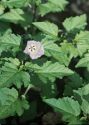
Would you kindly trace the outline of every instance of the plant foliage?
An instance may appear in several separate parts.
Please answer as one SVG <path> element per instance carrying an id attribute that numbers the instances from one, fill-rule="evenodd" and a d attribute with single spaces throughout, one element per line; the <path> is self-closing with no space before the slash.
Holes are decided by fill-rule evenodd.
<path id="1" fill-rule="evenodd" d="M 60 13 L 67 10 L 66 9 L 69 2 L 68 0 L 46 0 L 48 1 L 42 0 L 1 0 L 0 3 L 0 119 L 2 120 L 12 116 L 14 117 L 23 115 L 22 116 L 23 119 L 32 120 L 37 116 L 37 107 L 41 102 L 45 104 L 44 105 L 48 104 L 54 111 L 62 115 L 61 121 L 70 125 L 75 124 L 88 124 L 89 118 L 89 58 L 89 32 L 86 28 L 87 24 L 87 15 L 85 14 L 64 18 L 59 24 L 54 21 L 45 17 L 46 16 L 51 14 Z M 44 55 L 38 59 L 32 60 L 28 54 L 27 56 L 24 52 L 27 42 L 31 40 L 39 41 L 43 46 L 44 51 Z M 30 96 L 31 89 L 39 93 L 40 99 L 41 97 L 41 101 L 37 106 L 37 98 L 31 100 L 31 94 Z M 64 88 L 58 88 L 60 82 L 57 83 L 57 81 L 63 81 Z M 27 115 L 31 118 L 26 117 L 27 113 L 25 116 L 26 110 L 29 115 Z M 60 96 L 60 89 L 63 89 L 63 91 Z"/>

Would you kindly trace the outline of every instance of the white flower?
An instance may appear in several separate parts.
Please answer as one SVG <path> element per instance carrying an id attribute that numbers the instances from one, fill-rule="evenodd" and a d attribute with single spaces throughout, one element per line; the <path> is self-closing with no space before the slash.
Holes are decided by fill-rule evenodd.
<path id="1" fill-rule="evenodd" d="M 28 41 L 27 44 L 26 49 L 25 47 L 24 53 L 28 54 L 31 58 L 32 59 L 36 59 L 42 56 L 43 54 L 44 56 L 44 49 L 42 44 L 40 43 L 42 42 L 36 42 L 38 41 L 30 40 L 32 41 Z"/>

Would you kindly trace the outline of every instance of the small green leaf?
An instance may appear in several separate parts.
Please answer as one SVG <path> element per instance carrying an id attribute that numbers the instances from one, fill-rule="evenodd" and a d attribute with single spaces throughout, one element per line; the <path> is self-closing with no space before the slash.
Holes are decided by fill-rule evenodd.
<path id="1" fill-rule="evenodd" d="M 76 67 L 89 67 L 89 53 L 88 53 L 83 57 L 85 58 L 81 58 L 77 64 Z"/>
<path id="2" fill-rule="evenodd" d="M 89 102 L 87 100 L 83 99 L 82 98 L 82 103 L 81 107 L 82 111 L 86 114 L 89 114 Z"/>
<path id="3" fill-rule="evenodd" d="M 21 116 L 23 114 L 24 110 L 30 109 L 29 108 L 29 102 L 28 104 L 27 100 L 23 99 L 20 99 L 18 98 L 15 103 L 15 108 L 14 106 L 15 110 L 15 112 L 19 115 L 17 116 Z"/>
<path id="4" fill-rule="evenodd" d="M 89 48 L 89 31 L 81 31 L 80 33 L 76 35 L 74 40 L 77 45 L 77 48 L 80 55 L 81 57 Z"/>
<path id="5" fill-rule="evenodd" d="M 14 34 L 6 32 L 7 33 L 3 34 L 4 35 L 0 37 L 0 52 L 10 50 L 10 49 L 14 52 L 18 51 L 20 47 L 21 39 L 21 37 L 19 35 L 17 36 Z"/>
<path id="6" fill-rule="evenodd" d="M 86 15 L 84 13 L 83 15 L 74 17 L 71 17 L 64 20 L 63 25 L 67 32 L 70 32 L 76 30 L 80 30 L 84 29 L 87 24 L 86 19 Z"/>
<path id="7" fill-rule="evenodd" d="M 16 8 L 20 8 L 26 6 L 29 2 L 29 0 L 11 0 L 7 1 L 2 1 L 2 4 L 6 6 L 7 7 L 11 8 L 15 7 Z"/>
<path id="8" fill-rule="evenodd" d="M 25 20 L 22 15 L 25 13 L 20 9 L 11 9 L 10 12 L 7 12 L 0 16 L 0 21 L 9 22 L 14 23 L 18 24 L 17 23 L 21 21 L 25 21 Z"/>

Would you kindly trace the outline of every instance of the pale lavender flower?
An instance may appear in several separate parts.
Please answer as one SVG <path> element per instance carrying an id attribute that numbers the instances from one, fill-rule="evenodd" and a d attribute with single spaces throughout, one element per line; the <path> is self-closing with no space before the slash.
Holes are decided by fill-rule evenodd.
<path id="1" fill-rule="evenodd" d="M 42 44 L 40 43 L 42 42 L 36 42 L 38 41 L 30 40 L 32 41 L 28 41 L 27 44 L 26 49 L 25 47 L 24 53 L 30 56 L 31 59 L 36 59 L 42 56 L 43 54 L 44 56 L 44 49 Z"/>

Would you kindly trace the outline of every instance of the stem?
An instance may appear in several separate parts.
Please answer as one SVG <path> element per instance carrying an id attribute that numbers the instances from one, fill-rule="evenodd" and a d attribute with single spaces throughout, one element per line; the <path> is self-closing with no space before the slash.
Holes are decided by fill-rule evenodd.
<path id="1" fill-rule="evenodd" d="M 31 88 L 33 87 L 35 87 L 31 84 L 30 83 L 26 90 L 22 96 L 24 99 L 26 95 Z"/>

